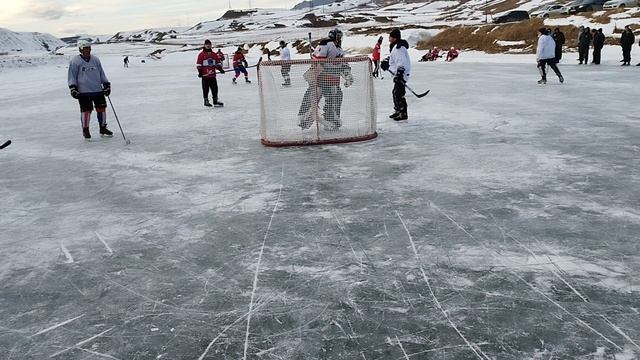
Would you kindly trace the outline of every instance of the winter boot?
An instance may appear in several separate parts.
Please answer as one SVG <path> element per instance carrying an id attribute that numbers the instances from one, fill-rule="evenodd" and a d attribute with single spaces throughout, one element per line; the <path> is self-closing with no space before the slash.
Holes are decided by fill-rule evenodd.
<path id="1" fill-rule="evenodd" d="M 106 124 L 102 126 L 100 126 L 99 134 L 103 137 L 112 137 L 113 135 L 112 131 L 111 131 L 108 129 Z"/>
<path id="2" fill-rule="evenodd" d="M 392 119 L 395 121 L 403 121 L 408 119 L 408 115 L 407 112 L 400 112 L 397 116 Z"/>
<path id="3" fill-rule="evenodd" d="M 204 106 L 208 107 L 212 107 L 212 105 L 207 98 L 206 100 L 205 98 L 204 102 Z"/>
<path id="4" fill-rule="evenodd" d="M 232 82 L 235 86 L 237 83 L 236 78 L 232 78 Z"/>
<path id="5" fill-rule="evenodd" d="M 213 103 L 213 106 L 216 107 L 223 107 L 224 105 L 225 104 L 219 101 L 215 100 Z"/>
<path id="6" fill-rule="evenodd" d="M 245 82 L 249 84 L 252 82 L 247 78 L 245 78 Z"/>
<path id="7" fill-rule="evenodd" d="M 89 140 L 91 139 L 91 135 L 89 131 L 89 128 L 87 127 L 85 128 L 83 128 L 83 135 L 85 139 L 85 140 Z"/>

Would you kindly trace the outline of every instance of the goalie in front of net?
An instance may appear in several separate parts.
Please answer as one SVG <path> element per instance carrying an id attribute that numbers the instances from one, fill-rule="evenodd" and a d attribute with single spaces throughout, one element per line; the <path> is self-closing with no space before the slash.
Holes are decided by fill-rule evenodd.
<path id="1" fill-rule="evenodd" d="M 340 114 L 343 97 L 343 93 L 340 86 L 341 78 L 345 79 L 345 87 L 350 87 L 353 83 L 354 79 L 352 75 L 350 66 L 345 62 L 314 62 L 303 76 L 308 85 L 298 112 L 299 126 L 304 130 L 310 128 L 314 120 L 313 113 L 317 113 L 320 100 L 324 97 L 323 117 L 317 116 L 318 120 L 327 131 L 334 131 L 339 129 L 341 125 Z M 334 59 L 344 57 L 345 53 L 341 48 L 342 32 L 337 29 L 333 29 L 329 33 L 327 38 L 321 40 L 313 53 L 313 59 Z"/>

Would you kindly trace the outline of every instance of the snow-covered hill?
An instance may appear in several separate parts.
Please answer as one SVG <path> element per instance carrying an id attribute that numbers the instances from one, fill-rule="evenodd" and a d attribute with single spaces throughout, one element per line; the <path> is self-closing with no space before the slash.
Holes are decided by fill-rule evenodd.
<path id="1" fill-rule="evenodd" d="M 4 28 L 0 28 L 0 53 L 14 53 L 18 52 L 27 53 L 33 53 L 54 51 L 57 48 L 66 46 L 66 43 L 50 34 L 46 33 L 30 32 L 14 32 Z"/>

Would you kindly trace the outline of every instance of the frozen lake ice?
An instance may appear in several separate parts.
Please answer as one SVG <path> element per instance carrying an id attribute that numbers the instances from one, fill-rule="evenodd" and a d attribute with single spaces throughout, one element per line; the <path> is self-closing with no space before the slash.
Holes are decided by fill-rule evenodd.
<path id="1" fill-rule="evenodd" d="M 263 147 L 259 141 L 257 84 L 232 86 L 229 74 L 219 78 L 224 109 L 204 109 L 194 66 L 196 53 L 179 53 L 122 70 L 120 57 L 106 47 L 95 47 L 113 84 L 112 100 L 131 145 L 123 144 L 112 111 L 107 114 L 114 138 L 98 139 L 95 113 L 92 122 L 93 143 L 82 140 L 77 103 L 67 94 L 65 62 L 0 72 L 0 140 L 11 137 L 13 144 L 0 152 L 0 359 L 638 359 L 640 355 L 640 124 L 636 67 L 560 65 L 567 82 L 561 86 L 552 74 L 548 86 L 539 86 L 535 63 L 505 62 L 414 63 L 411 85 L 417 90 L 431 88 L 431 94 L 419 101 L 409 96 L 409 123 L 394 123 L 385 117 L 392 111 L 390 80 L 376 81 L 379 113 L 379 138 L 366 143 L 278 149 Z"/>

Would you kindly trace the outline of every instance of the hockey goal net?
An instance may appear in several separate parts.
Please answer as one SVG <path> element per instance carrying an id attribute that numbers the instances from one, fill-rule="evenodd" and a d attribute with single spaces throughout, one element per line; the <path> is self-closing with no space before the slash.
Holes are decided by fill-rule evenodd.
<path id="1" fill-rule="evenodd" d="M 265 146 L 285 146 L 353 142 L 376 138 L 376 110 L 371 61 L 368 57 L 351 57 L 334 59 L 309 60 L 267 61 L 259 63 L 258 75 L 261 105 L 261 141 Z"/>

